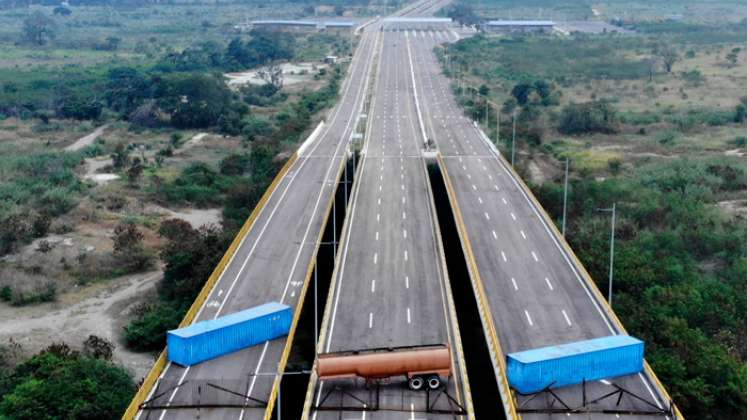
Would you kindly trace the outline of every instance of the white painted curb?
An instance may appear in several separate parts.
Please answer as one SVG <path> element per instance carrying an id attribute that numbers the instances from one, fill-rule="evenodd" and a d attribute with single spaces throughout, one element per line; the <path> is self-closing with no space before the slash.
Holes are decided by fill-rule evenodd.
<path id="1" fill-rule="evenodd" d="M 321 131 L 325 124 L 326 123 L 322 120 L 307 138 L 301 145 L 298 149 L 297 152 L 300 158 L 303 153 L 309 146 L 311 144 L 318 138 Z"/>

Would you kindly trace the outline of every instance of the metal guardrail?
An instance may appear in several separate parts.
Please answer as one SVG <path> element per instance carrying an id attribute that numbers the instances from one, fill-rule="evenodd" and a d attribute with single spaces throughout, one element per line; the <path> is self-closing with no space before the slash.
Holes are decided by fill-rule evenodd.
<path id="1" fill-rule="evenodd" d="M 187 312 L 178 327 L 184 327 L 192 324 L 198 312 L 209 296 L 213 288 L 222 275 L 226 267 L 233 257 L 236 251 L 250 230 L 259 214 L 264 208 L 275 190 L 292 166 L 298 160 L 298 156 L 295 152 L 283 166 L 261 198 L 257 205 L 234 239 L 222 258 L 215 268 L 190 308 Z M 123 420 L 130 420 L 135 418 L 141 405 L 147 398 L 167 364 L 166 357 L 168 350 L 164 349 L 159 356 L 129 405 L 122 417 Z"/>

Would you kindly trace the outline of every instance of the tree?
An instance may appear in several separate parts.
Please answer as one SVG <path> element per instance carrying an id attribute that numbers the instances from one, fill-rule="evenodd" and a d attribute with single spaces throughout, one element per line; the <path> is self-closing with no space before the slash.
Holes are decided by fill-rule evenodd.
<path id="1" fill-rule="evenodd" d="M 533 92 L 534 88 L 532 84 L 528 83 L 519 83 L 513 87 L 511 92 L 512 96 L 516 99 L 516 102 L 520 105 L 526 105 L 530 94 Z"/>
<path id="2" fill-rule="evenodd" d="M 673 47 L 669 46 L 664 46 L 659 49 L 659 56 L 661 59 L 667 72 L 667 73 L 671 73 L 674 65 L 680 58 L 678 53 Z"/>
<path id="3" fill-rule="evenodd" d="M 131 166 L 127 171 L 127 176 L 130 183 L 134 185 L 140 178 L 144 170 L 143 163 L 139 157 L 135 157 L 132 162 Z"/>
<path id="4" fill-rule="evenodd" d="M 110 155 L 112 159 L 112 164 L 115 170 L 121 170 L 125 168 L 129 162 L 129 150 L 124 145 L 120 143 L 115 148 L 114 152 Z"/>
<path id="5" fill-rule="evenodd" d="M 108 73 L 105 88 L 106 92 L 105 94 L 107 105 L 114 110 L 126 114 L 130 114 L 150 96 L 150 84 L 148 78 L 138 70 L 130 67 L 118 67 L 111 69 Z"/>
<path id="6" fill-rule="evenodd" d="M 113 255 L 116 262 L 129 272 L 139 271 L 149 267 L 152 261 L 152 256 L 145 248 L 143 242 L 144 236 L 138 229 L 136 225 L 130 223 L 126 224 L 120 224 L 115 227 L 112 239 L 114 243 L 113 250 Z"/>
<path id="7" fill-rule="evenodd" d="M 645 62 L 649 77 L 649 81 L 653 81 L 653 78 L 656 73 L 657 69 L 658 69 L 659 61 L 658 57 L 652 56 L 650 56 L 644 60 Z"/>
<path id="8" fill-rule="evenodd" d="M 87 357 L 73 351 L 65 344 L 51 346 L 17 366 L 2 384 L 4 393 L 0 400 L 0 417 L 17 420 L 48 419 L 105 419 L 118 418 L 128 405 L 136 388 L 130 376 L 124 368 L 116 366 L 105 360 Z"/>
<path id="9" fill-rule="evenodd" d="M 108 340 L 94 335 L 90 335 L 83 344 L 83 354 L 90 358 L 99 359 L 107 361 L 111 361 L 115 346 Z"/>
<path id="10" fill-rule="evenodd" d="M 56 15 L 64 16 L 68 16 L 72 14 L 72 11 L 68 8 L 64 6 L 58 6 L 53 9 L 53 14 Z"/>
<path id="11" fill-rule="evenodd" d="M 738 104 L 735 108 L 735 112 L 734 121 L 737 123 L 743 123 L 747 114 L 747 107 L 743 104 Z"/>
<path id="12" fill-rule="evenodd" d="M 249 157 L 245 154 L 231 154 L 223 159 L 220 163 L 220 170 L 221 174 L 226 175 L 235 176 L 239 175 L 243 175 L 248 168 L 249 164 Z"/>
<path id="13" fill-rule="evenodd" d="M 282 68 L 276 64 L 273 64 L 268 67 L 257 72 L 257 76 L 264 81 L 269 84 L 273 86 L 275 91 L 281 90 L 284 81 Z"/>
<path id="14" fill-rule="evenodd" d="M 474 12 L 471 6 L 462 2 L 460 2 L 448 8 L 446 15 L 461 24 L 470 26 L 479 23 L 479 19 Z"/>
<path id="15" fill-rule="evenodd" d="M 62 88 L 58 92 L 56 102 L 56 113 L 61 118 L 70 118 L 80 120 L 93 120 L 97 119 L 101 116 L 103 109 L 103 104 L 97 98 L 85 93 L 71 90 L 72 89 Z"/>
<path id="16" fill-rule="evenodd" d="M 726 56 L 726 58 L 730 66 L 733 67 L 737 65 L 739 53 L 741 52 L 741 48 L 736 47 L 738 48 L 733 48 Z"/>
<path id="17" fill-rule="evenodd" d="M 617 119 L 615 110 L 609 102 L 605 101 L 594 101 L 580 104 L 572 103 L 566 106 L 561 113 L 558 129 L 562 134 L 572 134 L 611 133 L 615 131 L 615 126 Z"/>
<path id="18" fill-rule="evenodd" d="M 50 39 L 54 38 L 56 27 L 55 22 L 50 18 L 40 11 L 35 11 L 33 14 L 26 18 L 23 22 L 22 32 L 24 40 L 34 45 L 41 46 L 45 45 Z"/>
<path id="19" fill-rule="evenodd" d="M 217 124 L 219 119 L 231 102 L 232 96 L 231 92 L 221 78 L 213 76 L 198 74 L 174 74 L 162 78 L 157 86 L 155 95 L 162 110 L 170 113 L 172 125 L 179 128 L 205 128 Z"/>

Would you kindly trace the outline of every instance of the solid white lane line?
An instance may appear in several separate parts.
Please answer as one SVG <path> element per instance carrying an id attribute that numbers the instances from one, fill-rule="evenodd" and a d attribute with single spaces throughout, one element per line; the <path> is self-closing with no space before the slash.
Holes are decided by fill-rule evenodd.
<path id="1" fill-rule="evenodd" d="M 518 291 L 518 287 L 516 282 L 514 278 L 512 276 L 511 281 L 515 290 Z"/>
<path id="2" fill-rule="evenodd" d="M 407 309 L 407 323 L 410 324 L 411 322 L 411 312 L 409 306 Z"/>
<path id="3" fill-rule="evenodd" d="M 501 251 L 501 255 L 503 260 L 505 261 L 503 262 L 507 262 L 507 260 L 506 255 L 504 251 Z"/>
<path id="4" fill-rule="evenodd" d="M 492 230 L 492 234 L 494 238 L 494 239 L 498 239 L 497 235 L 495 230 Z"/>
<path id="5" fill-rule="evenodd" d="M 531 251 L 531 254 L 533 258 L 536 261 L 534 262 L 538 262 L 538 258 L 535 252 L 533 251 Z"/>
<path id="6" fill-rule="evenodd" d="M 524 310 L 526 317 L 530 326 L 533 326 L 533 322 L 531 317 L 528 311 L 526 310 Z"/>
<path id="7" fill-rule="evenodd" d="M 568 326 L 572 326 L 572 324 L 565 310 L 562 310 L 562 313 Z"/>
<path id="8" fill-rule="evenodd" d="M 523 238 L 526 239 L 527 239 L 525 232 L 522 230 L 520 230 L 520 232 Z"/>
<path id="9" fill-rule="evenodd" d="M 373 322 L 373 314 L 371 311 L 369 314 L 369 328 L 372 328 Z"/>
<path id="10" fill-rule="evenodd" d="M 549 279 L 550 278 L 545 277 L 545 281 L 548 287 L 551 291 L 554 290 L 554 289 Z"/>

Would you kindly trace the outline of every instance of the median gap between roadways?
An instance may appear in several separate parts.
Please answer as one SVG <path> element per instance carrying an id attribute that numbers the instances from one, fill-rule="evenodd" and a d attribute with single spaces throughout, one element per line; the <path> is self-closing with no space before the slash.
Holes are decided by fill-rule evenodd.
<path id="1" fill-rule="evenodd" d="M 336 211 L 330 211 L 317 255 L 316 268 L 318 323 L 316 332 L 320 329 L 335 263 L 335 253 L 336 247 L 332 245 L 335 240 L 339 241 L 348 206 L 346 200 L 350 201 L 354 179 L 353 158 L 347 161 L 347 172 L 344 171 L 336 191 Z M 291 350 L 285 371 L 290 372 L 310 371 L 313 366 L 315 355 L 314 277 L 313 271 L 304 301 Z M 282 418 L 293 419 L 302 418 L 303 406 L 309 382 L 309 374 L 284 375 L 281 382 L 280 397 L 280 407 Z M 277 403 L 271 419 L 277 419 Z M 356 153 L 355 160 L 355 170 L 359 162 L 359 157 Z M 344 180 L 347 173 L 347 182 Z"/>
<path id="2" fill-rule="evenodd" d="M 449 199 L 440 168 L 436 163 L 428 163 L 428 171 L 438 218 L 446 261 L 461 337 L 476 419 L 505 419 L 500 396 L 487 344 L 467 266 Z"/>

